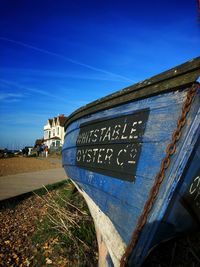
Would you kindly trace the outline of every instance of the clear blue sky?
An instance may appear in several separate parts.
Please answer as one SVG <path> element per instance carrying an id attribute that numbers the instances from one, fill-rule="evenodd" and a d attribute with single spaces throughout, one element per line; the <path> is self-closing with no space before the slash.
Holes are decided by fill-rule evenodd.
<path id="1" fill-rule="evenodd" d="M 164 0 L 155 1 L 113 0 L 85 1 L 21 0 L 0 0 L 0 147 L 17 147 L 27 145 L 33 145 L 35 140 L 43 136 L 43 127 L 47 119 L 63 113 L 68 115 L 79 107 L 96 99 L 133 84 L 141 80 L 152 76 L 200 55 L 200 24 L 198 24 L 198 7 L 197 0 Z"/>

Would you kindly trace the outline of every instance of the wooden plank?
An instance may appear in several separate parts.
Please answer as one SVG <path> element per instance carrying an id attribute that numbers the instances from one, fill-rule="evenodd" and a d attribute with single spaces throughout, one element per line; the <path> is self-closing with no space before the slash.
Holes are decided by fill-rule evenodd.
<path id="1" fill-rule="evenodd" d="M 150 180 L 154 179 L 160 165 L 160 163 L 165 153 L 165 148 L 171 137 L 172 132 L 176 126 L 176 122 L 180 114 L 181 109 L 185 96 L 185 92 L 178 92 L 174 93 L 167 93 L 164 97 L 158 96 L 153 97 L 147 101 L 143 100 L 138 101 L 133 105 L 130 104 L 119 107 L 107 112 L 106 115 L 109 117 L 114 115 L 132 113 L 135 109 L 142 108 L 150 108 L 150 113 L 144 136 L 142 141 L 143 143 L 143 149 L 141 159 L 138 165 L 136 177 L 136 184 L 134 184 L 135 189 L 138 185 L 138 190 L 142 185 L 145 187 L 150 188 L 151 184 Z M 126 198 L 126 196 L 121 196 L 118 192 L 119 185 L 123 187 L 122 184 L 109 177 L 105 179 L 108 183 L 112 183 L 112 189 L 102 187 L 104 184 L 104 176 L 99 176 L 88 170 L 78 170 L 74 175 L 75 179 L 80 180 L 86 184 L 99 188 L 111 195 L 113 195 L 117 198 L 119 197 Z M 76 141 L 78 137 L 80 123 L 77 121 L 67 134 L 63 150 L 63 161 L 66 166 L 76 166 Z M 89 119 L 81 119 L 81 124 L 88 120 L 92 121 L 96 119 L 100 116 L 106 117 L 104 113 L 92 115 Z M 127 203 L 136 203 L 136 199 L 132 200 L 124 199 Z M 134 195 L 135 193 L 131 192 L 126 195 Z M 149 164 L 149 159 L 151 159 L 151 164 Z M 167 131 L 163 131 L 163 129 L 167 129 Z M 96 184 L 92 184 L 94 180 Z M 125 191 L 129 191 L 126 187 Z M 137 199 L 141 199 L 138 195 Z"/>
<path id="2" fill-rule="evenodd" d="M 163 96 L 155 96 L 148 100 L 139 100 L 133 104 L 126 104 L 120 107 L 113 108 L 112 110 L 94 114 L 86 119 L 82 119 L 71 127 L 66 136 L 66 141 L 63 150 L 63 161 L 69 176 L 80 185 L 82 189 L 91 199 L 95 199 L 96 204 L 102 212 L 108 216 L 125 242 L 128 243 L 132 232 L 143 208 L 151 187 L 154 181 L 155 176 L 159 169 L 161 161 L 165 154 L 165 149 L 170 139 L 176 125 L 177 120 L 181 112 L 182 104 L 185 98 L 186 92 L 169 93 Z M 114 179 L 108 176 L 98 174 L 88 170 L 76 167 L 76 141 L 78 137 L 80 128 L 79 128 L 82 123 L 95 120 L 101 116 L 105 117 L 105 113 L 109 117 L 118 115 L 116 114 L 130 113 L 139 108 L 141 109 L 145 107 L 150 108 L 150 113 L 143 139 L 143 148 L 141 154 L 141 158 L 137 170 L 135 182 L 131 183 Z M 130 217 L 128 209 L 132 211 L 134 215 L 134 220 L 129 218 Z M 129 221 L 124 229 L 124 220 Z"/>
<path id="3" fill-rule="evenodd" d="M 109 108 L 114 107 L 117 105 L 135 100 L 149 97 L 159 93 L 159 94 L 164 93 L 170 91 L 177 90 L 178 87 L 183 89 L 188 86 L 192 83 L 197 80 L 200 75 L 200 57 L 197 58 L 179 66 L 141 82 L 110 95 L 93 102 L 79 109 L 73 113 L 71 115 L 66 123 L 65 128 L 74 121 L 84 116 Z"/>
<path id="4" fill-rule="evenodd" d="M 71 124 L 66 135 L 66 141 L 63 150 L 63 160 L 68 176 L 72 178 L 80 187 L 85 198 L 95 210 L 95 223 L 102 233 L 107 232 L 104 236 L 106 245 L 109 249 L 112 260 L 118 262 L 119 258 L 117 259 L 112 247 L 107 230 L 107 225 L 112 230 L 119 240 L 120 246 L 129 242 L 133 231 L 141 214 L 157 173 L 160 168 L 161 161 L 165 155 L 166 146 L 170 142 L 172 133 L 176 127 L 178 118 L 180 116 L 182 105 L 185 99 L 186 91 L 182 91 L 171 92 L 164 95 L 157 95 L 147 99 L 138 100 L 133 103 L 126 104 L 107 110 L 90 115 Z M 113 118 L 125 114 L 131 114 L 136 109 L 150 108 L 150 112 L 142 142 L 143 144 L 140 159 L 137 168 L 135 181 L 131 183 L 127 181 L 123 181 L 104 175 L 96 173 L 90 170 L 83 169 L 76 166 L 77 139 L 79 134 L 81 124 L 86 123 L 102 118 Z M 171 159 L 172 161 L 169 169 L 167 170 L 165 179 L 162 184 L 155 204 L 150 214 L 146 225 L 141 234 L 141 237 L 134 252 L 134 260 L 136 260 L 136 265 L 141 264 L 141 260 L 145 257 L 151 247 L 156 232 L 170 202 L 183 171 L 194 146 L 196 136 L 199 135 L 199 126 L 200 110 L 198 114 L 200 92 L 198 92 L 187 118 L 187 122 L 185 126 L 175 154 Z M 100 216 L 105 224 L 104 226 L 99 220 Z M 123 252 L 117 250 L 120 256 Z"/>
<path id="5" fill-rule="evenodd" d="M 151 79 L 124 90 L 95 102 L 81 109 L 72 116 L 71 123 L 67 129 L 63 151 L 63 161 L 68 176 L 72 178 L 79 187 L 86 200 L 91 208 L 91 212 L 94 217 L 96 227 L 103 235 L 103 239 L 111 257 L 118 267 L 124 249 L 124 245 L 129 243 L 132 233 L 136 226 L 150 192 L 156 176 L 160 168 L 160 164 L 166 153 L 166 147 L 170 142 L 172 134 L 177 126 L 177 121 L 182 111 L 182 105 L 185 100 L 187 91 L 185 87 L 197 79 L 200 73 L 200 57 L 194 61 L 185 64 L 177 69 L 175 68 L 161 75 L 156 76 Z M 144 134 L 140 142 L 142 146 L 140 157 L 138 163 L 134 181 L 130 182 L 117 179 L 105 174 L 95 172 L 91 169 L 83 168 L 77 165 L 77 140 L 80 135 L 82 126 L 102 120 L 116 119 L 120 116 L 127 116 L 145 108 L 150 110 Z M 180 180 L 181 176 L 191 154 L 200 130 L 199 122 L 200 116 L 199 103 L 200 91 L 198 91 L 187 117 L 187 121 L 182 133 L 181 138 L 177 144 L 176 152 L 171 158 L 171 163 L 166 172 L 165 178 L 160 188 L 154 205 L 149 215 L 145 226 L 141 233 L 140 238 L 134 251 L 133 258 L 134 265 L 140 265 L 155 241 L 155 235 L 170 203 Z M 114 235 L 119 242 L 119 250 L 111 243 Z M 185 224 L 191 225 L 191 221 L 188 220 Z M 113 237 L 108 231 L 108 228 L 113 233 Z M 76 117 L 78 121 L 73 121 Z M 176 220 L 171 222 L 176 224 Z"/>
<path id="6" fill-rule="evenodd" d="M 148 220 L 144 229 L 141 234 L 140 239 L 132 257 L 136 261 L 141 263 L 140 259 L 137 256 L 139 253 L 143 259 L 148 252 L 148 248 L 150 248 L 154 237 L 159 225 L 159 223 L 162 219 L 175 193 L 174 191 L 177 187 L 179 183 L 185 182 L 182 177 L 184 169 L 187 167 L 188 161 L 191 155 L 200 133 L 200 127 L 199 123 L 200 119 L 200 110 L 199 105 L 200 95 L 200 91 L 199 91 L 192 106 L 187 118 L 187 123 L 184 129 L 180 139 L 177 145 L 176 154 L 171 160 L 170 167 L 167 171 L 165 177 L 158 194 L 156 201 L 150 214 Z M 175 229 L 180 231 L 186 227 L 190 228 L 193 224 L 191 218 L 188 213 L 186 217 L 183 216 L 182 225 L 178 225 L 179 220 L 173 220 L 172 222 L 174 225 Z M 179 205 L 179 211 L 177 216 L 181 217 L 182 213 L 183 206 Z M 179 193 L 181 197 L 181 195 L 185 191 L 181 190 Z M 144 248 L 144 242 L 147 245 Z"/>
<path id="7" fill-rule="evenodd" d="M 166 93 L 163 95 L 157 95 L 156 97 L 152 97 L 124 104 L 123 106 L 118 106 L 92 114 L 86 117 L 80 118 L 79 120 L 75 121 L 71 124 L 69 126 L 66 130 L 66 137 L 70 133 L 79 128 L 82 123 L 90 122 L 90 121 L 103 118 L 114 118 L 122 115 L 123 114 L 125 115 L 130 113 L 136 111 L 142 107 L 144 109 L 150 108 L 151 112 L 154 110 L 163 109 L 167 107 L 170 109 L 175 105 L 180 105 L 182 104 L 184 100 L 186 95 L 186 91 L 175 91 L 170 93 Z M 70 140 L 66 138 L 67 142 Z"/>

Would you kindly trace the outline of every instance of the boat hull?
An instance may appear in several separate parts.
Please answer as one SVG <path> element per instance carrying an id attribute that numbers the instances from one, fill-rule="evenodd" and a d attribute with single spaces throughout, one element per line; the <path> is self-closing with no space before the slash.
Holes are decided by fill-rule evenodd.
<path id="1" fill-rule="evenodd" d="M 177 122 L 182 113 L 182 108 L 188 95 L 189 86 L 183 88 L 145 98 L 132 101 L 83 116 L 67 125 L 65 140 L 62 153 L 63 159 L 63 165 L 67 174 L 72 180 L 87 202 L 96 227 L 99 249 L 99 266 L 120 266 L 122 257 L 131 241 L 133 233 L 138 226 L 138 222 L 142 215 L 147 201 L 163 160 L 166 156 L 166 148 L 171 141 L 173 133 L 177 127 Z M 169 166 L 165 172 L 165 177 L 160 187 L 150 212 L 139 236 L 136 244 L 129 257 L 129 265 L 140 266 L 149 252 L 156 244 L 181 232 L 199 227 L 198 204 L 198 187 L 200 183 L 198 179 L 199 171 L 199 162 L 200 111 L 199 106 L 200 93 L 198 88 L 187 116 L 187 120 L 181 132 L 181 136 L 176 145 L 176 150 L 171 157 Z"/>

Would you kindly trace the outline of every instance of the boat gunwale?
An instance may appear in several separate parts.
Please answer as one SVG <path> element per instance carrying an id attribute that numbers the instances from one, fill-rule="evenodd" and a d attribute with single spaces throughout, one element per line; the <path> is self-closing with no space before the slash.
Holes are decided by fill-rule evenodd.
<path id="1" fill-rule="evenodd" d="M 65 124 L 65 130 L 73 122 L 85 116 L 110 108 L 126 103 L 133 101 L 150 97 L 154 95 L 161 94 L 168 92 L 174 91 L 179 89 L 183 89 L 188 86 L 195 82 L 200 75 L 200 56 L 187 62 L 177 66 L 169 70 L 163 72 L 148 79 L 142 81 L 109 95 L 92 102 L 78 109 L 71 114 Z"/>

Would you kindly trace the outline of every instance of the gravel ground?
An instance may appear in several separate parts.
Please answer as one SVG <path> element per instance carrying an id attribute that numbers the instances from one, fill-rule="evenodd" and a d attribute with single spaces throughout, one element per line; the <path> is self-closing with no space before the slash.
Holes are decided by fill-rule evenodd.
<path id="1" fill-rule="evenodd" d="M 76 193 L 70 197 L 74 187 L 66 184 L 64 184 L 51 191 L 41 197 L 38 195 L 32 195 L 28 194 L 15 198 L 6 201 L 0 202 L 0 267 L 87 267 L 97 266 L 97 248 L 96 239 L 91 237 L 91 229 L 90 225 L 92 220 L 87 214 L 87 210 L 80 196 Z M 74 232 L 75 237 L 83 239 L 83 243 L 76 243 L 73 235 L 69 238 L 65 238 L 69 230 L 68 228 L 63 235 L 60 231 L 65 224 L 71 227 L 67 220 L 70 213 L 74 212 L 73 223 L 76 221 L 82 228 L 77 228 L 78 234 Z M 79 204 L 83 214 L 77 212 L 74 205 L 75 200 Z M 54 216 L 53 218 L 57 220 L 53 225 L 49 219 L 49 215 Z M 73 207 L 65 203 L 66 200 L 73 204 Z M 62 226 L 60 219 L 61 217 L 64 221 Z M 59 225 L 61 225 L 61 229 L 59 230 Z M 67 216 L 62 212 L 66 212 Z M 82 231 L 86 231 L 85 235 Z M 82 263 L 77 265 L 77 262 Z"/>
<path id="2" fill-rule="evenodd" d="M 0 159 L 0 176 L 4 176 L 9 175 L 20 173 L 31 172 L 43 170 L 56 168 L 60 168 L 61 167 L 61 163 L 59 163 L 59 161 L 55 162 L 56 161 L 51 162 L 51 159 L 37 158 L 36 158 L 16 157 L 14 158 Z"/>
<path id="3" fill-rule="evenodd" d="M 36 224 L 38 220 L 42 220 L 44 215 L 46 212 L 46 208 L 44 204 L 39 197 L 35 196 L 31 196 L 26 199 L 26 198 L 17 204 L 18 201 L 16 199 L 16 206 L 12 205 L 13 199 L 10 205 L 12 207 L 1 210 L 1 205 L 0 208 L 0 267 L 22 266 L 20 267 L 32 266 L 35 261 L 35 256 L 38 250 L 37 246 L 34 246 L 31 239 L 36 229 Z"/>

